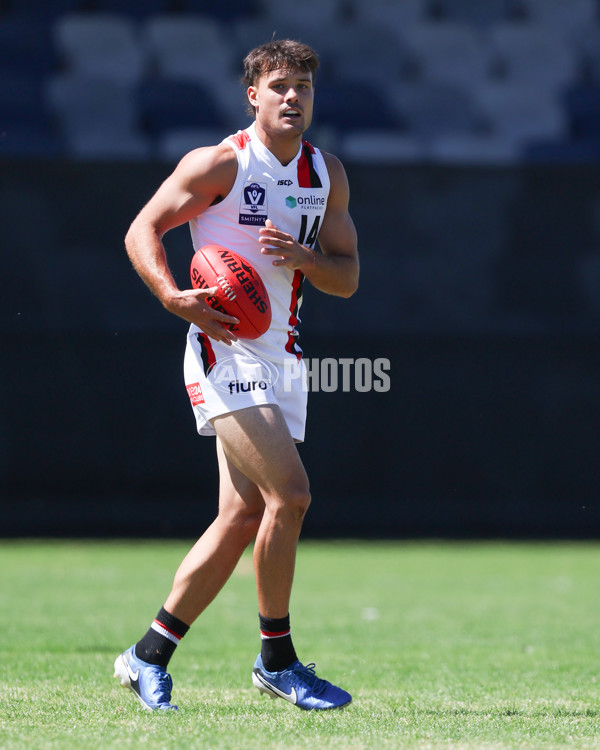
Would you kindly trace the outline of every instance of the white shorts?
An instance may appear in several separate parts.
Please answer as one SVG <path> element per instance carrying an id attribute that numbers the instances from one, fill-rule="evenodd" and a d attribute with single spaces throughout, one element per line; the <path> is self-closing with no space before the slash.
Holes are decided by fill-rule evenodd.
<path id="1" fill-rule="evenodd" d="M 300 442 L 304 441 L 307 404 L 306 369 L 303 362 L 298 362 L 294 356 L 282 364 L 276 364 L 257 357 L 245 348 L 242 341 L 238 340 L 230 346 L 214 340 L 196 329 L 191 329 L 188 334 L 184 363 L 184 375 L 186 387 L 196 419 L 197 428 L 199 435 L 216 435 L 211 421 L 216 417 L 256 405 L 273 404 L 279 406 L 293 439 Z"/>

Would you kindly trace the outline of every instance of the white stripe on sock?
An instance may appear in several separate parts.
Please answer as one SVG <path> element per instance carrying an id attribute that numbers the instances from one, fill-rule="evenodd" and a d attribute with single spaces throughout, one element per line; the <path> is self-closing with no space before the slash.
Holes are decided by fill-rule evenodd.
<path id="1" fill-rule="evenodd" d="M 172 633 L 155 621 L 152 621 L 151 628 L 169 640 L 177 646 L 180 640 L 176 635 Z"/>

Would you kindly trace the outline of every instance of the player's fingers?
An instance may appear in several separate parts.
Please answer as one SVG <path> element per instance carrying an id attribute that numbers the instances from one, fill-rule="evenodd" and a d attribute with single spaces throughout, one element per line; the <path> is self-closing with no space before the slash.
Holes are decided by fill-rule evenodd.
<path id="1" fill-rule="evenodd" d="M 237 341 L 237 337 L 229 330 L 219 325 L 219 332 L 220 340 L 224 343 L 231 345 L 231 343 Z"/>
<path id="2" fill-rule="evenodd" d="M 216 330 L 211 332 L 205 331 L 209 337 L 214 339 L 225 344 L 230 345 L 238 339 L 230 332 L 222 328 L 220 332 Z"/>
<path id="3" fill-rule="evenodd" d="M 261 254 L 266 255 L 276 255 L 284 257 L 287 256 L 291 257 L 291 255 L 294 251 L 294 248 L 284 243 L 282 243 L 275 247 L 265 247 L 261 248 Z"/>
<path id="4" fill-rule="evenodd" d="M 264 227 L 260 228 L 259 233 L 259 242 L 282 241 L 289 241 L 293 238 L 291 235 L 285 232 L 279 230 L 273 226 L 269 227 Z"/>
<path id="5" fill-rule="evenodd" d="M 203 329 L 205 334 L 211 339 L 218 342 L 223 343 L 229 346 L 238 339 L 227 337 L 214 331 L 208 331 Z"/>
<path id="6" fill-rule="evenodd" d="M 259 241 L 263 242 L 268 241 L 271 239 L 285 239 L 292 237 L 289 234 L 276 229 L 275 227 L 271 228 L 266 228 L 264 227 L 259 230 Z"/>
<path id="7" fill-rule="evenodd" d="M 281 245 L 283 244 L 283 240 L 272 237 L 266 237 L 259 237 L 259 244 L 262 248 L 266 248 Z"/>
<path id="8" fill-rule="evenodd" d="M 193 290 L 196 296 L 201 298 L 205 297 L 209 297 L 215 295 L 219 291 L 219 287 L 212 287 L 210 288 L 197 289 Z"/>
<path id="9" fill-rule="evenodd" d="M 237 325 L 241 322 L 239 319 L 233 316 L 218 311 L 211 308 L 210 311 L 210 315 L 212 318 L 220 323 L 223 323 Z"/>
<path id="10" fill-rule="evenodd" d="M 228 315 L 212 308 L 213 307 L 208 306 L 206 312 L 211 318 L 221 323 L 234 324 L 236 325 L 240 323 L 239 319 L 233 316 Z M 212 287 L 210 288 L 194 290 L 196 292 L 196 296 L 200 298 L 205 298 L 213 296 L 219 291 L 219 287 Z"/>
<path id="11" fill-rule="evenodd" d="M 234 324 L 236 325 L 240 323 L 239 319 L 233 316 L 228 315 L 212 308 L 208 303 L 207 305 L 206 313 L 213 319 L 221 323 Z M 212 288 L 193 290 L 198 293 L 196 296 L 204 300 L 209 297 L 213 296 L 218 293 L 219 289 L 218 287 L 212 287 Z"/>
<path id="12" fill-rule="evenodd" d="M 201 322 L 198 326 L 211 338 L 226 343 L 230 343 L 233 341 L 237 341 L 237 337 L 229 329 L 223 322 L 223 324 L 215 317 L 210 317 Z M 226 325 L 232 325 L 231 321 L 238 320 L 229 316 L 223 316 L 229 318 Z"/>

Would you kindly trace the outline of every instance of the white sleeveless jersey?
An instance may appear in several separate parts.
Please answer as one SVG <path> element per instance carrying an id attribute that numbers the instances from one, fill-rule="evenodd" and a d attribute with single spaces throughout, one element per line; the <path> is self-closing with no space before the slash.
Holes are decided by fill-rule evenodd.
<path id="1" fill-rule="evenodd" d="M 291 356 L 300 360 L 301 350 L 297 341 L 297 329 L 304 277 L 300 271 L 272 265 L 275 256 L 262 256 L 259 241 L 259 231 L 268 217 L 278 229 L 293 235 L 302 245 L 314 248 L 326 208 L 330 185 L 328 172 L 322 153 L 304 140 L 296 156 L 286 167 L 269 151 L 259 138 L 253 125 L 225 139 L 237 155 L 238 171 L 232 190 L 221 202 L 210 207 L 190 222 L 190 227 L 194 250 L 208 244 L 218 244 L 231 249 L 245 258 L 257 269 L 268 291 L 272 312 L 272 321 L 269 330 L 257 340 L 240 340 L 239 344 L 256 356 L 280 363 Z"/>

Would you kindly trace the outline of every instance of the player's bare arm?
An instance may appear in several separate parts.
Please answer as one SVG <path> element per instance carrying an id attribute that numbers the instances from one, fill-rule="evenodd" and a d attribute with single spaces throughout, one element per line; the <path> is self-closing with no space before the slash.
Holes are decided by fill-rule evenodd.
<path id="1" fill-rule="evenodd" d="M 275 256 L 273 264 L 301 270 L 308 280 L 319 290 L 336 296 L 349 297 L 356 291 L 358 285 L 359 267 L 357 244 L 357 234 L 348 210 L 349 198 L 349 187 L 345 171 L 340 161 L 331 154 L 323 153 L 330 176 L 330 189 L 325 216 L 318 237 L 321 254 L 301 244 L 289 234 L 278 230 L 269 220 L 260 231 L 263 254 Z"/>
<path id="2" fill-rule="evenodd" d="M 126 249 L 133 266 L 146 284 L 167 310 L 190 323 L 194 323 L 212 338 L 227 343 L 235 340 L 235 336 L 223 327 L 220 323 L 238 323 L 237 319 L 212 309 L 204 300 L 216 290 L 179 289 L 170 271 L 162 239 L 166 232 L 189 221 L 200 214 L 215 201 L 227 195 L 234 183 L 237 171 L 237 160 L 230 146 L 221 144 L 215 147 L 198 149 L 187 154 L 134 220 L 125 238 Z"/>

